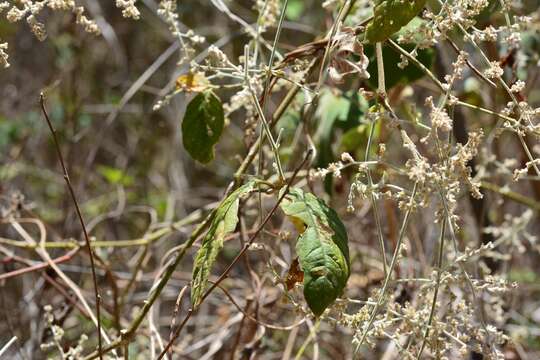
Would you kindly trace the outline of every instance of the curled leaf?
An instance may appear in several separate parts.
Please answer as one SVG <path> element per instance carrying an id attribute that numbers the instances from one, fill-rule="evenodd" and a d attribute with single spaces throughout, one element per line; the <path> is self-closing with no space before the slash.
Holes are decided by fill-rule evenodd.
<path id="1" fill-rule="evenodd" d="M 303 272 L 304 296 L 308 305 L 316 316 L 321 315 L 327 307 L 333 303 L 337 297 L 341 295 L 346 285 L 350 272 L 348 241 L 346 229 L 334 210 L 330 208 L 320 199 L 309 193 L 304 193 L 301 189 L 292 188 L 282 202 L 281 207 L 285 214 L 297 222 L 301 221 L 305 225 L 305 229 L 299 236 L 296 247 L 300 267 Z"/>
<path id="2" fill-rule="evenodd" d="M 199 306 L 207 284 L 210 271 L 220 251 L 223 247 L 225 236 L 235 230 L 238 220 L 238 211 L 239 201 L 242 195 L 249 193 L 254 189 L 255 182 L 250 181 L 233 192 L 223 201 L 215 211 L 214 217 L 207 232 L 202 241 L 201 247 L 197 253 L 194 265 L 192 277 L 192 283 L 191 300 L 194 307 Z"/>
<path id="3" fill-rule="evenodd" d="M 354 30 L 350 28 L 345 28 L 342 33 L 339 34 L 333 44 L 334 50 L 331 57 L 328 70 L 330 78 L 336 83 L 342 83 L 344 76 L 355 73 L 356 73 L 359 78 L 369 79 L 370 75 L 367 71 L 369 61 L 368 57 L 364 54 L 363 46 L 357 39 Z M 354 55 L 357 59 L 352 59 Z"/>

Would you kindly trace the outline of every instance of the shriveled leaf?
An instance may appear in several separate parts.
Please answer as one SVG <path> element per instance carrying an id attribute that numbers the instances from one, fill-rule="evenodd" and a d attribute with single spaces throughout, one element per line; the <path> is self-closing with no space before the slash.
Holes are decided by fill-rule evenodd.
<path id="1" fill-rule="evenodd" d="M 199 94 L 188 104 L 182 124 L 183 140 L 184 146 L 192 158 L 202 163 L 207 163 L 214 159 L 214 145 L 218 142 L 224 127 L 224 113 L 221 100 L 211 91 L 206 91 Z"/>
<path id="2" fill-rule="evenodd" d="M 387 39 L 411 21 L 423 8 L 425 6 L 426 0 L 382 0 L 375 5 L 374 12 L 374 17 L 366 29 L 366 39 L 371 43 L 382 42 Z"/>
<path id="3" fill-rule="evenodd" d="M 206 287 L 211 269 L 220 251 L 223 247 L 225 236 L 235 230 L 238 220 L 238 215 L 237 215 L 240 197 L 244 194 L 248 193 L 254 189 L 255 182 L 251 181 L 242 186 L 229 195 L 218 207 L 208 230 L 202 241 L 201 247 L 197 253 L 194 265 L 192 277 L 192 283 L 191 300 L 194 307 L 199 306 Z"/>
<path id="4" fill-rule="evenodd" d="M 330 208 L 320 199 L 310 193 L 304 193 L 301 189 L 292 188 L 282 202 L 281 207 L 287 216 L 293 219 L 295 223 L 301 222 L 305 225 L 305 229 L 298 238 L 296 249 L 301 269 L 304 274 L 304 296 L 308 305 L 316 316 L 321 315 L 327 307 L 333 303 L 337 297 L 341 295 L 345 286 L 350 273 L 350 267 L 347 232 L 343 224 L 334 210 Z"/>
<path id="5" fill-rule="evenodd" d="M 295 258 L 292 262 L 289 268 L 285 282 L 287 287 L 287 291 L 293 289 L 296 283 L 302 282 L 304 278 L 304 274 L 300 268 L 298 258 Z"/>
<path id="6" fill-rule="evenodd" d="M 178 91 L 195 92 L 200 92 L 206 90 L 210 85 L 208 80 L 203 73 L 196 73 L 188 72 L 190 73 L 180 75 L 176 81 L 176 88 Z"/>

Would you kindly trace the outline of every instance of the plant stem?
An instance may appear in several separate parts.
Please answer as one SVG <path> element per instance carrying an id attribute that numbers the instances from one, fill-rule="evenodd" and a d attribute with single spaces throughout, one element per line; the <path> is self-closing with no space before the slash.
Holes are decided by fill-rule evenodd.
<path id="1" fill-rule="evenodd" d="M 58 139 L 56 135 L 56 131 L 51 122 L 45 107 L 44 98 L 44 94 L 43 91 L 40 95 L 40 103 L 41 109 L 51 133 L 54 143 L 58 158 L 62 168 L 64 178 L 66 182 L 70 195 L 75 207 L 76 211 L 84 236 L 86 246 L 90 261 L 96 306 L 96 312 L 98 336 L 98 349 L 100 353 L 99 359 L 102 359 L 101 353 L 102 349 L 102 339 L 100 313 L 100 304 L 101 298 L 99 292 L 95 267 L 94 258 L 89 237 L 77 199 L 73 189 L 60 147 Z"/>
<path id="2" fill-rule="evenodd" d="M 441 274 L 442 268 L 442 264 L 444 249 L 444 242 L 446 227 L 446 219 L 443 218 L 441 224 L 441 231 L 439 241 L 439 245 L 437 261 L 436 266 L 437 268 L 436 283 L 431 307 L 427 325 L 423 335 L 422 344 L 416 359 L 419 360 L 425 348 L 429 334 L 430 329 L 432 324 L 435 312 L 437 299 L 440 285 Z"/>

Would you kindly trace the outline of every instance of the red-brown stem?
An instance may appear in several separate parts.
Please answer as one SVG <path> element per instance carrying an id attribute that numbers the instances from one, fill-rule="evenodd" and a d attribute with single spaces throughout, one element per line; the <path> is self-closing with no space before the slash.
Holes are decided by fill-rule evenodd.
<path id="1" fill-rule="evenodd" d="M 95 268 L 93 252 L 91 248 L 90 241 L 80 208 L 73 189 L 60 147 L 59 142 L 56 135 L 56 131 L 51 122 L 45 107 L 44 98 L 44 94 L 40 93 L 40 103 L 42 111 L 48 126 L 51 132 L 58 158 L 62 168 L 63 176 L 65 180 L 75 207 L 77 215 L 81 225 L 86 245 L 90 260 L 96 306 L 96 313 L 98 336 L 99 359 L 102 360 L 102 346 L 100 312 L 100 298 Z"/>

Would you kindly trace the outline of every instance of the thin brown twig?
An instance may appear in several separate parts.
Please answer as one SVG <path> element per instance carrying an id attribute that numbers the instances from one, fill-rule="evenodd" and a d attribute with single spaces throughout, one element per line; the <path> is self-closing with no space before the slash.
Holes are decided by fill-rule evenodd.
<path id="1" fill-rule="evenodd" d="M 183 298 L 185 293 L 188 288 L 188 284 L 182 288 L 177 297 L 175 304 L 171 321 L 170 328 L 171 332 L 170 333 L 169 340 L 172 339 L 174 332 L 174 328 L 176 324 L 176 320 L 182 303 Z M 172 360 L 172 353 L 170 353 L 169 356 Z"/>
<path id="2" fill-rule="evenodd" d="M 470 62 L 468 58 L 465 58 L 465 62 L 469 67 L 480 79 L 484 81 L 493 88 L 496 89 L 497 85 L 492 81 L 485 76 Z M 455 51 L 457 55 L 460 55 L 462 51 L 451 38 L 447 37 L 446 39 L 451 46 L 451 48 Z"/>
<path id="3" fill-rule="evenodd" d="M 50 267 L 49 263 L 45 262 L 42 262 L 23 268 L 11 271 L 7 273 L 0 274 L 0 281 L 5 280 L 9 278 L 44 269 Z M 79 251 L 79 248 L 75 248 L 70 251 L 64 255 L 63 255 L 52 260 L 53 263 L 57 264 L 61 263 L 66 262 L 72 259 L 75 254 Z"/>
<path id="4" fill-rule="evenodd" d="M 231 294 L 222 286 L 218 284 L 217 286 L 227 297 L 236 308 L 247 318 L 261 326 L 274 330 L 287 331 L 291 330 L 296 327 L 297 327 L 305 322 L 305 319 L 300 320 L 300 321 L 288 326 L 282 326 L 265 323 L 259 320 L 248 313 L 247 314 L 247 310 L 242 309 Z M 216 282 L 208 281 L 212 284 Z M 248 302 L 249 304 L 249 299 Z"/>
<path id="5" fill-rule="evenodd" d="M 44 98 L 44 94 L 43 91 L 40 95 L 40 106 L 48 126 L 51 132 L 58 158 L 62 168 L 63 176 L 65 180 L 75 207 L 77 215 L 81 225 L 86 245 L 90 260 L 96 305 L 96 312 L 98 336 L 98 340 L 99 358 L 102 359 L 101 351 L 102 352 L 101 326 L 100 313 L 100 302 L 101 298 L 99 292 L 95 267 L 93 253 L 91 248 L 90 241 L 79 205 L 74 192 L 59 144 L 55 129 L 51 122 L 45 107 Z"/>
<path id="6" fill-rule="evenodd" d="M 0 280 L 4 280 L 14 276 L 30 272 L 42 270 L 50 266 L 50 263 L 39 263 L 33 266 L 31 260 L 13 254 L 8 250 L 0 246 L 0 251 L 8 256 L 9 259 L 22 264 L 28 265 L 28 267 L 0 275 Z M 91 318 L 86 309 L 77 302 L 77 299 L 72 299 L 72 298 L 61 285 L 58 281 L 49 276 L 45 271 L 42 274 L 44 280 L 50 284 L 54 288 L 80 311 L 83 316 L 91 320 Z M 70 259 L 75 255 L 77 251 L 71 251 L 71 252 L 61 257 L 51 260 L 54 265 Z"/>
<path id="7" fill-rule="evenodd" d="M 249 248 L 271 218 L 287 194 L 299 171 L 303 168 L 307 161 L 311 158 L 313 151 L 310 149 L 299 166 L 295 170 L 292 176 L 287 183 L 283 192 L 276 203 L 272 208 L 254 233 L 238 254 L 218 278 L 206 291 L 201 298 L 200 304 L 206 299 L 215 288 L 219 286 L 222 281 L 226 278 L 233 267 L 239 261 Z M 177 329 L 174 335 L 158 357 L 157 360 L 160 360 L 166 354 L 180 334 L 183 328 L 190 318 L 197 310 L 197 308 L 191 307 Z"/>

